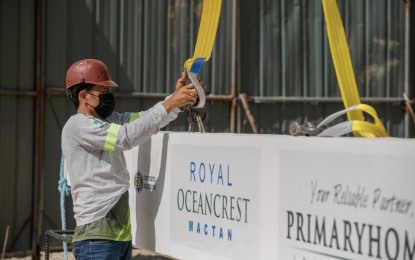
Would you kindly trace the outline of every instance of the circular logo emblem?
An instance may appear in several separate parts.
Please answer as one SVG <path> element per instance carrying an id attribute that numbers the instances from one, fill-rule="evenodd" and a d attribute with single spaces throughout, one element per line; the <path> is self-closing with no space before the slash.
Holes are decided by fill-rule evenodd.
<path id="1" fill-rule="evenodd" d="M 138 171 L 137 172 L 134 179 L 134 184 L 137 192 L 140 193 L 142 191 L 143 185 L 143 178 L 142 174 Z"/>

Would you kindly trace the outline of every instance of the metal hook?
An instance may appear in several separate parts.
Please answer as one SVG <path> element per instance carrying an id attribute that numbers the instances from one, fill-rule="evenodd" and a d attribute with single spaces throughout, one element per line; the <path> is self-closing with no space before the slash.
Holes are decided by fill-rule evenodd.
<path id="1" fill-rule="evenodd" d="M 326 128 L 327 127 L 323 127 L 319 128 L 310 122 L 306 122 L 302 125 L 299 124 L 301 123 L 296 122 L 292 122 L 289 127 L 289 133 L 294 136 L 304 135 L 309 136 L 316 136 Z"/>
<path id="2" fill-rule="evenodd" d="M 189 123 L 189 128 L 188 132 L 194 132 L 195 128 L 198 127 L 199 131 L 199 132 L 203 133 L 205 132 L 204 125 L 206 124 L 210 117 L 210 112 L 208 107 L 206 103 L 202 108 L 198 109 L 188 106 L 186 107 L 187 113 L 187 119 Z"/>

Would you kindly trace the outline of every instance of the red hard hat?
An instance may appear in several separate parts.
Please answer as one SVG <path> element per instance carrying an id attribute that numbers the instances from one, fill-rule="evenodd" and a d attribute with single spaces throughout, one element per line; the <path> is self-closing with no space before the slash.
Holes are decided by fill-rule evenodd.
<path id="1" fill-rule="evenodd" d="M 108 68 L 104 63 L 98 60 L 94 59 L 85 59 L 76 62 L 70 66 L 67 72 L 66 77 L 66 89 L 67 89 L 77 84 L 82 83 L 86 83 L 105 86 L 115 87 L 119 86 L 114 82 L 113 82 Z"/>

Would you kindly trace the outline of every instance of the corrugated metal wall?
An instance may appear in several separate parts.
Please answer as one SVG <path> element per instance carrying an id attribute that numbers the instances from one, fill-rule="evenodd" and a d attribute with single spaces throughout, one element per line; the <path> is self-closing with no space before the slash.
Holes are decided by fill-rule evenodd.
<path id="1" fill-rule="evenodd" d="M 172 93 L 175 82 L 183 68 L 184 61 L 192 55 L 202 8 L 202 1 L 72 1 L 64 2 L 60 1 L 48 2 L 48 9 L 54 11 L 48 13 L 48 20 L 55 19 L 48 23 L 46 82 L 48 86 L 62 87 L 62 79 L 65 75 L 66 70 L 75 60 L 90 57 L 102 59 L 111 69 L 113 75 L 120 87 L 117 91 L 124 93 L 136 92 L 141 93 Z M 232 1 L 224 1 L 216 46 L 213 53 L 211 62 L 207 63 L 203 71 L 204 81 L 208 83 L 212 94 L 221 93 L 225 94 L 230 93 L 231 83 L 231 76 L 229 72 L 231 65 L 231 37 Z M 217 118 L 215 125 L 210 126 L 217 131 L 225 131 L 228 127 L 228 119 Z M 125 106 L 125 102 L 134 102 L 129 98 L 118 103 L 118 109 L 131 108 L 131 106 Z M 173 128 L 185 130 L 185 121 L 182 121 Z M 223 109 L 228 110 L 228 105 L 218 104 Z M 136 102 L 138 106 L 143 102 Z M 55 37 L 49 35 L 60 35 Z"/>
<path id="2" fill-rule="evenodd" d="M 11 227 L 9 231 L 8 250 L 19 251 L 31 248 L 31 239 L 32 221 L 31 209 L 33 192 L 32 187 L 32 176 L 34 148 L 34 100 L 35 93 L 31 92 L 35 89 L 34 82 L 35 43 L 34 36 L 34 2 L 25 0 L 1 0 L 0 5 L 0 127 L 0 244 L 3 246 L 7 226 Z"/>
<path id="3" fill-rule="evenodd" d="M 334 99 L 318 101 L 322 98 L 340 97 L 339 91 L 333 67 L 325 29 L 321 1 L 296 0 L 286 1 L 263 0 L 259 1 L 241 0 L 241 18 L 240 28 L 250 28 L 241 30 L 241 61 L 240 66 L 241 88 L 259 103 L 266 102 L 273 104 L 259 104 L 251 107 L 262 133 L 288 133 L 288 123 L 293 120 L 319 122 L 327 115 L 343 107 L 340 102 L 330 102 Z M 404 91 L 404 58 L 405 6 L 404 1 L 378 0 L 366 1 L 338 1 L 345 28 L 359 91 L 362 99 L 370 98 L 378 101 L 369 103 L 375 106 L 391 136 L 404 136 L 404 123 L 402 109 L 399 101 Z M 281 101 L 281 97 L 289 97 L 292 102 Z M 412 127 L 412 137 L 414 132 Z"/>
<path id="4" fill-rule="evenodd" d="M 66 99 L 63 92 L 66 69 L 77 59 L 100 58 L 110 67 L 114 79 L 120 85 L 117 94 L 117 111 L 134 111 L 146 109 L 167 94 L 172 92 L 177 78 L 182 70 L 184 61 L 192 55 L 202 9 L 203 0 L 45 0 L 45 19 L 44 74 L 45 92 L 36 92 L 35 58 L 36 48 L 34 2 L 27 0 L 2 0 L 0 4 L 0 116 L 2 123 L 0 129 L 0 200 L 3 209 L 0 218 L 0 245 L 7 225 L 12 225 L 11 236 L 17 242 L 7 250 L 16 251 L 30 248 L 30 217 L 33 197 L 27 195 L 33 193 L 32 181 L 34 174 L 35 97 L 45 94 L 44 146 L 41 191 L 43 230 L 60 228 L 59 194 L 57 190 L 60 158 L 60 134 L 63 124 L 75 110 Z M 223 0 L 222 14 L 212 59 L 203 68 L 202 78 L 212 93 L 209 103 L 212 115 L 207 127 L 208 132 L 252 132 L 244 111 L 239 105 L 238 93 L 246 93 L 260 133 L 275 134 L 286 134 L 291 120 L 318 122 L 331 113 L 343 109 L 329 50 L 320 0 Z M 338 0 L 345 27 L 361 97 L 376 107 L 391 136 L 403 137 L 405 133 L 404 114 L 400 102 L 404 86 L 404 25 L 405 10 L 403 1 L 391 0 Z M 187 121 L 183 115 L 166 130 L 187 131 Z M 67 200 L 68 227 L 74 227 L 70 199 Z M 415 138 L 415 128 L 411 125 L 410 136 Z M 233 121 L 235 108 L 237 104 L 236 122 Z"/>

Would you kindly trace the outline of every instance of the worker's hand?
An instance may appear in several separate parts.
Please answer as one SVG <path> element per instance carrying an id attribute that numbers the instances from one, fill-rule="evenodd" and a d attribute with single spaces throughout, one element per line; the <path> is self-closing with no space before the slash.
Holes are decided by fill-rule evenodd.
<path id="1" fill-rule="evenodd" d="M 176 85 L 176 90 L 186 85 L 186 83 L 188 80 L 189 82 L 188 77 L 186 72 L 182 72 L 181 78 L 178 79 Z M 205 92 L 206 95 L 210 94 L 210 92 L 199 76 L 197 78 L 199 82 L 199 83 L 203 88 Z"/>
<path id="2" fill-rule="evenodd" d="M 181 76 L 182 77 L 178 79 L 176 85 L 176 90 L 177 90 L 186 85 L 186 81 L 188 80 L 187 74 L 186 72 L 182 72 Z"/>
<path id="3" fill-rule="evenodd" d="M 197 96 L 197 92 L 193 85 L 194 84 L 186 84 L 186 80 L 187 76 L 183 71 L 181 79 L 180 77 L 177 82 L 176 87 L 176 91 L 166 100 L 162 103 L 168 113 L 174 109 L 188 105 L 192 105 L 196 102 Z"/>

